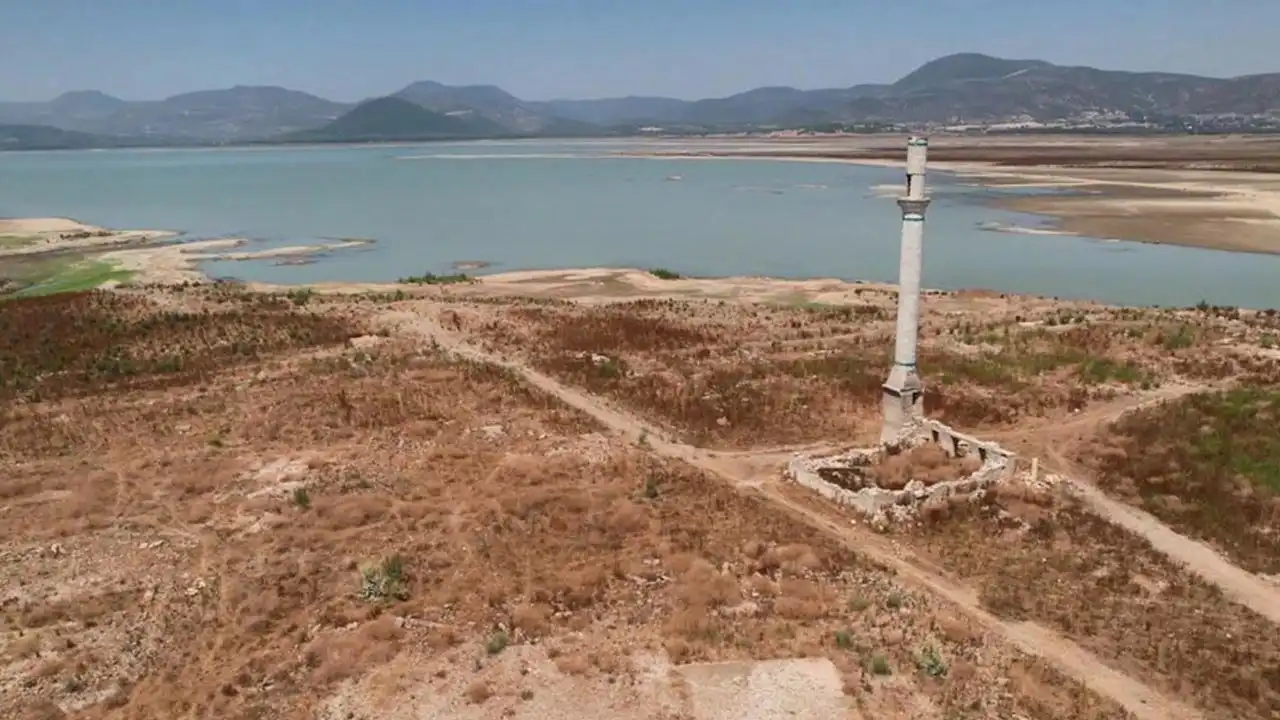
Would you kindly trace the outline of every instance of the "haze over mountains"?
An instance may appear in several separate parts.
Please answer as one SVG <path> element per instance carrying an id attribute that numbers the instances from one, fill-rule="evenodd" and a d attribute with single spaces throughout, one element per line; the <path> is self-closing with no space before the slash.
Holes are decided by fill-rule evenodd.
<path id="1" fill-rule="evenodd" d="M 359 141 L 532 136 L 578 136 L 628 134 L 643 126 L 659 126 L 678 133 L 820 125 L 826 123 L 989 123 L 1031 120 L 1049 122 L 1093 112 L 1119 114 L 1138 119 L 1231 115 L 1280 116 L 1280 72 L 1225 79 L 1170 73 L 1113 71 L 1056 65 L 1039 60 L 1010 60 L 966 52 L 933 60 L 891 84 L 866 84 L 845 88 L 808 90 L 766 86 L 724 98 L 690 101 L 659 97 L 626 97 L 584 100 L 528 101 L 492 85 L 449 86 L 429 81 L 416 82 L 387 97 L 356 104 L 342 103 L 279 87 L 243 87 L 187 93 L 157 101 L 126 101 L 95 91 L 70 92 L 48 102 L 0 103 L 0 148 L 195 144 L 285 141 Z"/>

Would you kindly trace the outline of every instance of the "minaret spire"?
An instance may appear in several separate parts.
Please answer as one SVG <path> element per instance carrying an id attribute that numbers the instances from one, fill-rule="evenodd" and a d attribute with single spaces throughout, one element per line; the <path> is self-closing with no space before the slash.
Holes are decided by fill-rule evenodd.
<path id="1" fill-rule="evenodd" d="M 881 434 L 882 443 L 894 441 L 922 414 L 922 388 L 916 365 L 916 351 L 918 335 L 920 286 L 922 266 L 922 246 L 925 215 L 930 199 L 924 195 L 928 139 L 912 136 L 907 141 L 907 180 L 906 195 L 897 201 L 902 213 L 901 251 L 894 364 L 884 385 L 882 402 L 884 422 Z"/>

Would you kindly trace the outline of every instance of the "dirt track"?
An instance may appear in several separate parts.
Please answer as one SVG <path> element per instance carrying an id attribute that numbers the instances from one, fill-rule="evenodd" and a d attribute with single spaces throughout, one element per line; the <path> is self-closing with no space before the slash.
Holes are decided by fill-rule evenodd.
<path id="1" fill-rule="evenodd" d="M 718 475 L 740 491 L 758 493 L 780 508 L 896 570 L 903 577 L 960 607 L 967 615 L 1027 652 L 1042 657 L 1100 694 L 1113 699 L 1140 719 L 1203 718 L 1200 712 L 1107 665 L 1091 653 L 1053 631 L 1031 622 L 1005 622 L 982 608 L 975 593 L 913 564 L 876 536 L 842 526 L 787 499 L 777 481 L 777 467 L 753 462 L 741 453 L 730 458 L 665 439 L 659 429 L 584 392 L 569 387 L 517 361 L 481 351 L 421 314 L 391 313 L 382 319 L 403 332 L 415 333 L 461 357 L 492 363 L 518 373 L 533 385 L 599 420 L 613 431 L 635 442 L 645 441 L 659 454 L 685 461 Z"/>

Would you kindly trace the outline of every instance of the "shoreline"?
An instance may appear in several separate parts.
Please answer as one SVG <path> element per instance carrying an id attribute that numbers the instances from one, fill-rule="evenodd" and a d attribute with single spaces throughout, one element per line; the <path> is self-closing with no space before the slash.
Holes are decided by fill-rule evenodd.
<path id="1" fill-rule="evenodd" d="M 991 198 L 990 204 L 999 209 L 1046 217 L 1052 222 L 1049 228 L 1004 227 L 999 231 L 1038 236 L 1071 236 L 1100 240 L 1187 247 L 1213 251 L 1280 255 L 1280 176 L 1231 170 L 1192 170 L 1101 167 L 1007 166 L 995 161 L 931 161 L 929 167 L 983 188 L 1036 188 L 1077 190 L 1082 194 Z M 625 151 L 618 156 L 692 160 L 756 160 L 842 164 L 899 169 L 905 161 L 871 157 L 851 157 L 818 152 L 733 150 Z M 877 185 L 873 190 L 879 195 L 889 188 Z M 1233 226 L 1224 232 L 1223 223 Z"/>
<path id="2" fill-rule="evenodd" d="M 822 307 L 864 303 L 866 294 L 895 295 L 896 283 L 831 277 L 798 278 L 732 275 L 664 278 L 642 268 L 604 267 L 509 270 L 469 276 L 471 281 L 421 285 L 396 282 L 327 281 L 311 283 L 282 283 L 233 280 L 254 292 L 286 292 L 303 287 L 323 294 L 402 293 L 409 297 L 433 295 L 444 298 L 515 296 L 567 299 L 588 304 L 664 298 Z M 172 286 L 211 284 L 218 281 L 198 267 L 204 261 L 253 261 L 277 259 L 283 264 L 305 264 L 326 253 L 374 244 L 374 239 L 343 239 L 320 243 L 250 250 L 244 248 L 255 241 L 245 238 L 223 238 L 169 242 L 181 234 L 168 231 L 107 230 L 62 218 L 0 219 L 4 223 L 75 233 L 87 228 L 104 233 L 96 243 L 46 243 L 35 251 L 0 247 L 0 262 L 10 257 L 56 266 L 56 270 L 36 282 L 14 285 L 0 273 L 0 299 L 100 288 L 147 285 Z M 980 287 L 922 288 L 932 302 L 987 300 L 995 304 L 1052 302 L 1070 306 L 1117 307 L 1125 305 L 1094 298 L 1009 291 Z M 1038 236 L 1071 235 L 1059 229 L 992 224 L 986 231 Z M 1184 309 L 1195 305 L 1190 301 L 1185 304 L 1161 306 L 1171 310 Z M 125 237 L 134 244 L 119 248 Z"/>
<path id="3" fill-rule="evenodd" d="M 875 298 L 890 304 L 897 291 L 897 283 L 830 277 L 791 278 L 762 275 L 713 275 L 709 277 L 659 277 L 644 268 L 587 267 L 513 270 L 489 274 L 470 275 L 470 282 L 447 282 L 436 284 L 334 281 L 303 283 L 236 282 L 251 292 L 290 292 L 302 289 L 335 296 L 402 292 L 404 297 L 435 297 L 458 300 L 470 297 L 532 297 L 593 305 L 640 300 L 682 300 L 811 307 L 815 310 L 863 304 Z M 74 258 L 56 273 L 31 286 L 5 287 L 5 278 L 0 274 L 0 300 L 62 292 L 144 286 L 194 286 L 218 282 L 197 265 L 208 260 L 252 261 L 273 259 L 305 261 L 318 255 L 370 245 L 375 240 L 346 240 L 254 250 L 242 250 L 254 241 L 232 237 L 113 249 L 76 257 L 74 250 L 46 249 L 53 262 L 69 254 Z M 1112 307 L 1131 306 L 1085 296 L 1052 296 L 1045 293 L 1004 291 L 983 287 L 922 288 L 923 297 L 935 307 L 982 304 L 998 307 L 1051 304 L 1064 307 Z M 1051 236 L 1062 233 L 1053 229 L 993 225 L 988 231 Z M 1171 311 L 1190 309 L 1195 302 L 1159 306 Z M 138 237 L 143 231 L 110 231 L 122 236 Z M 1254 311 L 1262 308 L 1242 304 L 1241 310 Z M 41 255 L 28 251 L 27 259 L 41 259 Z"/>
<path id="4" fill-rule="evenodd" d="M 9 261 L 0 275 L 0 297 L 8 292 L 17 297 L 69 290 L 116 287 L 125 283 L 167 285 L 200 284 L 214 281 L 197 266 L 201 261 L 245 261 L 279 259 L 283 262 L 305 262 L 310 258 L 330 252 L 364 246 L 375 242 L 369 239 L 349 239 L 304 245 L 234 251 L 253 242 L 245 238 L 221 238 L 171 242 L 182 234 L 174 231 L 109 229 L 67 218 L 2 218 L 0 222 L 0 262 Z M 6 289 L 7 284 L 17 284 L 18 290 Z"/>

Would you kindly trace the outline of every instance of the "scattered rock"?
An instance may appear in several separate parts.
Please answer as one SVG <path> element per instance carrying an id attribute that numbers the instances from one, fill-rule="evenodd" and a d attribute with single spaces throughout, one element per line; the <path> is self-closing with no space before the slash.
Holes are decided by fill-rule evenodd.
<path id="1" fill-rule="evenodd" d="M 358 349 L 367 349 L 372 348 L 386 341 L 387 338 L 375 335 L 365 335 L 353 337 L 348 339 L 348 345 L 353 348 Z"/>

